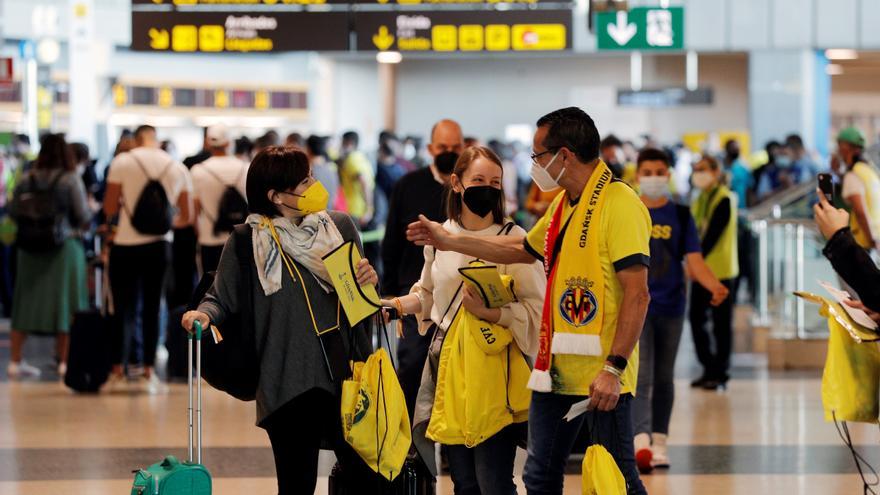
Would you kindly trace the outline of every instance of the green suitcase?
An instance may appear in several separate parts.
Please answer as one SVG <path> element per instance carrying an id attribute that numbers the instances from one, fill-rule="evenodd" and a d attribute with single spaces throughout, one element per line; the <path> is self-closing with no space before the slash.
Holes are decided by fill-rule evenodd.
<path id="1" fill-rule="evenodd" d="M 202 402 L 201 379 L 197 379 L 196 432 L 195 459 L 193 440 L 194 433 L 193 422 L 193 364 L 192 360 L 193 334 L 188 335 L 188 385 L 189 393 L 188 422 L 188 461 L 181 462 L 173 456 L 167 456 L 164 460 L 145 469 L 136 470 L 131 495 L 210 495 L 212 491 L 212 479 L 210 473 L 201 463 L 202 425 Z M 201 376 L 201 349 L 202 327 L 197 321 L 195 325 L 196 355 L 196 378 Z"/>

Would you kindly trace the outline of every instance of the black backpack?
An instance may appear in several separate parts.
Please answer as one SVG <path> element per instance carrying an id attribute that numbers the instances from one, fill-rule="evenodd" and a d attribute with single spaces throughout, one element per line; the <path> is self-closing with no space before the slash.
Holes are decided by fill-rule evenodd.
<path id="1" fill-rule="evenodd" d="M 133 212 L 127 211 L 133 227 L 139 232 L 146 235 L 164 235 L 170 231 L 172 227 L 175 210 L 170 203 L 165 189 L 161 182 L 161 180 L 172 166 L 173 162 L 168 163 L 158 178 L 152 178 L 143 165 L 134 155 L 129 153 L 141 169 L 148 181 L 139 196 Z"/>
<path id="2" fill-rule="evenodd" d="M 37 182 L 35 174 L 30 175 L 27 188 L 23 189 L 15 200 L 15 220 L 17 224 L 17 234 L 16 241 L 18 246 L 27 252 L 47 252 L 60 248 L 64 243 L 66 238 L 64 224 L 66 214 L 60 206 L 55 193 L 57 185 L 64 173 L 60 172 L 52 179 L 47 188 L 40 188 Z"/>
<path id="3" fill-rule="evenodd" d="M 230 233 L 234 231 L 236 225 L 243 224 L 246 220 L 249 213 L 248 204 L 246 200 L 235 186 L 238 182 L 241 176 L 240 174 L 233 184 L 225 184 L 220 177 L 205 167 L 205 171 L 215 178 L 219 182 L 225 186 L 225 190 L 221 196 L 218 206 L 216 218 L 211 219 L 214 223 L 213 230 L 214 235 L 218 236 L 224 233 Z M 246 168 L 242 167 L 241 175 Z M 210 219 L 210 215 L 206 211 L 206 215 Z"/>

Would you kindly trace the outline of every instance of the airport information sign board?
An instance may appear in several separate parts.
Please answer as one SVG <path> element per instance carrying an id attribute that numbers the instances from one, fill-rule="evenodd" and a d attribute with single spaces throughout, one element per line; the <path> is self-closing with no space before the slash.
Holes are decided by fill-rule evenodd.
<path id="1" fill-rule="evenodd" d="M 246 52 L 270 52 L 303 50 L 342 51 L 348 50 L 349 14 L 345 12 L 267 12 L 263 13 L 237 12 L 186 12 L 134 11 L 132 18 L 132 49 L 144 51 L 164 51 L 190 53 Z"/>
<path id="2" fill-rule="evenodd" d="M 357 29 L 357 50 L 363 51 L 438 52 L 489 52 L 554 51 L 567 50 L 571 45 L 571 10 L 512 10 L 508 11 L 468 11 L 386 12 L 358 12 L 354 18 Z"/>
<path id="3" fill-rule="evenodd" d="M 598 48 L 602 50 L 682 50 L 684 46 L 684 8 L 680 7 L 661 8 L 639 7 L 628 10 L 601 12 L 597 13 L 595 25 Z"/>
<path id="4" fill-rule="evenodd" d="M 138 51 L 159 51 L 189 53 L 311 51 L 375 51 L 396 50 L 404 52 L 491 52 L 562 51 L 571 49 L 572 13 L 571 3 L 557 2 L 548 4 L 547 0 L 508 0 L 503 8 L 496 8 L 494 0 L 477 1 L 463 0 L 132 0 L 132 49 Z"/>

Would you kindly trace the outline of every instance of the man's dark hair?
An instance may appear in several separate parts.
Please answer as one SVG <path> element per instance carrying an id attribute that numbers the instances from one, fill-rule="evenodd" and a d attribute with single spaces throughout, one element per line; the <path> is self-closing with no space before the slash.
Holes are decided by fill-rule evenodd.
<path id="1" fill-rule="evenodd" d="M 353 131 L 346 131 L 342 136 L 342 140 L 343 144 L 350 143 L 356 148 L 359 144 L 359 136 L 357 132 Z"/>
<path id="2" fill-rule="evenodd" d="M 16 143 L 20 143 L 26 145 L 30 145 L 30 138 L 28 135 L 24 134 L 15 134 L 15 141 Z"/>
<path id="3" fill-rule="evenodd" d="M 155 134 L 156 130 L 154 126 L 144 124 L 136 128 L 133 134 L 134 138 L 140 141 L 145 133 L 151 133 Z"/>
<path id="4" fill-rule="evenodd" d="M 623 142 L 613 134 L 609 134 L 601 141 L 599 146 L 600 150 L 603 150 L 612 147 L 623 147 Z"/>
<path id="5" fill-rule="evenodd" d="M 785 145 L 797 151 L 804 149 L 804 144 L 802 139 L 800 135 L 796 134 L 790 134 L 785 139 Z"/>
<path id="6" fill-rule="evenodd" d="M 234 152 L 236 155 L 249 154 L 253 150 L 254 146 L 253 142 L 246 136 L 243 136 L 235 140 L 234 145 Z"/>
<path id="7" fill-rule="evenodd" d="M 562 148 L 566 148 L 573 152 L 581 162 L 588 163 L 597 159 L 599 155 L 599 133 L 592 118 L 582 110 L 576 107 L 568 107 L 550 113 L 540 118 L 537 122 L 538 127 L 548 127 L 548 131 L 543 143 L 544 147 L 552 151 L 557 151 Z"/>
<path id="8" fill-rule="evenodd" d="M 724 145 L 725 153 L 729 159 L 734 160 L 738 159 L 741 155 L 741 149 L 739 144 L 737 140 L 733 139 L 728 139 Z"/>
<path id="9" fill-rule="evenodd" d="M 306 148 L 311 155 L 316 156 L 321 156 L 327 159 L 327 140 L 325 137 L 314 135 L 310 135 L 306 141 Z"/>
<path id="10" fill-rule="evenodd" d="M 302 147 L 304 143 L 303 135 L 297 132 L 292 132 L 286 136 L 285 143 L 286 146 L 291 146 Z"/>
<path id="11" fill-rule="evenodd" d="M 398 139 L 395 133 L 389 130 L 384 130 L 380 132 L 378 140 L 379 144 L 381 145 L 385 143 L 390 140 L 397 141 Z"/>
<path id="12" fill-rule="evenodd" d="M 671 162 L 669 154 L 662 150 L 655 148 L 644 148 L 639 153 L 637 159 L 637 167 L 641 167 L 642 163 L 646 161 L 661 161 L 666 164 L 667 167 L 671 167 Z"/>
<path id="13" fill-rule="evenodd" d="M 292 147 L 271 146 L 259 152 L 253 160 L 248 170 L 246 188 L 248 206 L 251 213 L 263 215 L 269 217 L 276 217 L 280 215 L 275 204 L 268 197 L 268 191 L 273 190 L 280 192 L 296 187 L 308 176 L 310 169 L 309 161 L 304 152 Z"/>
<path id="14" fill-rule="evenodd" d="M 90 151 L 88 147 L 85 143 L 76 142 L 70 144 L 71 151 L 72 151 L 75 164 L 86 162 L 90 159 Z"/>

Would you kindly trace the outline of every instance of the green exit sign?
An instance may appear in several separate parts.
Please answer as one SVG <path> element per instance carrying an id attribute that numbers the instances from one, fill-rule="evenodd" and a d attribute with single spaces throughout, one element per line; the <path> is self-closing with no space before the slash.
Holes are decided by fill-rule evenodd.
<path id="1" fill-rule="evenodd" d="M 606 12 L 600 12 L 596 14 L 596 28 L 598 46 L 599 50 L 681 50 L 684 46 L 684 9 L 680 7 L 663 8 L 637 7 L 628 11 Z"/>

